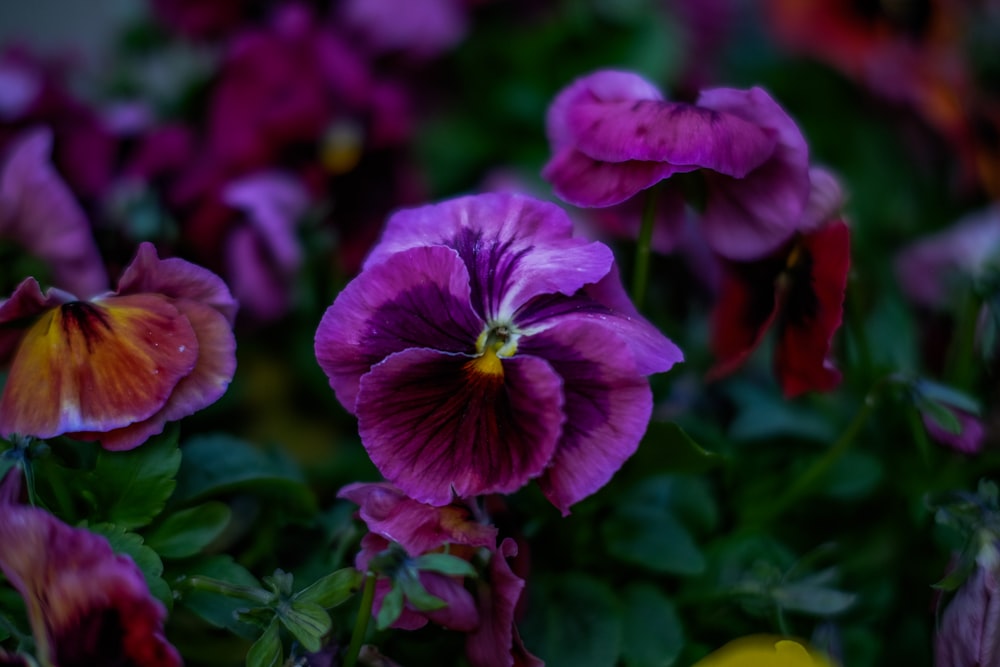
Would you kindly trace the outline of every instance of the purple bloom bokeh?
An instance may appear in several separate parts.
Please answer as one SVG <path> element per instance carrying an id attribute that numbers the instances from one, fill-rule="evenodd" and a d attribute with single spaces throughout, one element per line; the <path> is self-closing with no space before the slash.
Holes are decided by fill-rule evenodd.
<path id="1" fill-rule="evenodd" d="M 519 195 L 488 193 L 395 213 L 359 276 L 345 288 L 325 314 L 316 332 L 315 353 L 340 402 L 358 417 L 361 439 L 381 474 L 417 501 L 444 506 L 457 497 L 513 492 L 537 477 L 545 494 L 562 511 L 600 488 L 635 450 L 651 415 L 652 397 L 646 375 L 668 370 L 683 358 L 679 349 L 637 313 L 622 289 L 609 248 L 573 237 L 570 220 L 559 207 Z"/>
<path id="2" fill-rule="evenodd" d="M 975 569 L 959 589 L 943 613 L 936 633 L 934 649 L 935 667 L 990 667 L 1000 664 L 1000 583 L 998 583 L 996 563 L 977 563 Z M 989 546 L 985 551 L 993 553 L 992 560 L 996 558 L 995 549 Z"/>
<path id="3" fill-rule="evenodd" d="M 558 94 L 548 110 L 547 131 L 553 154 L 542 173 L 563 200 L 581 207 L 608 207 L 620 205 L 673 175 L 697 171 L 705 178 L 706 198 L 702 224 L 706 239 L 715 252 L 733 261 L 755 259 L 772 252 L 791 237 L 804 215 L 810 192 L 808 149 L 803 136 L 788 114 L 762 89 L 741 90 L 721 88 L 702 91 L 695 104 L 667 101 L 651 83 L 630 72 L 603 70 L 577 79 Z M 684 199 L 679 189 L 670 186 L 657 202 L 659 223 L 672 230 L 681 228 L 684 220 Z"/>

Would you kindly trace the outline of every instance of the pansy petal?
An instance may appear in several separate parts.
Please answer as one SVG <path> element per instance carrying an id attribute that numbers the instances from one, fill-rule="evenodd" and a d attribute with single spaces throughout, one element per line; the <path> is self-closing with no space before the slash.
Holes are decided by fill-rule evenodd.
<path id="1" fill-rule="evenodd" d="M 766 161 L 775 150 L 775 139 L 758 126 L 736 115 L 686 103 L 648 100 L 614 102 L 594 102 L 577 104 L 570 111 L 568 118 L 577 149 L 592 159 L 613 162 L 621 162 L 634 160 L 664 162 L 688 168 L 705 168 L 737 178 L 742 178 Z"/>
<path id="2" fill-rule="evenodd" d="M 602 280 L 585 288 L 571 298 L 545 296 L 537 297 L 520 309 L 515 316 L 517 326 L 531 335 L 568 321 L 592 322 L 598 325 L 610 336 L 617 337 L 628 350 L 632 353 L 637 373 L 643 375 L 667 371 L 675 364 L 683 361 L 683 352 L 647 320 L 640 315 L 624 291 L 617 268 L 615 266 Z"/>
<path id="3" fill-rule="evenodd" d="M 959 423 L 959 432 L 952 432 L 940 425 L 926 412 L 921 414 L 922 420 L 929 435 L 938 442 L 964 454 L 977 454 L 982 450 L 986 434 L 982 421 L 977 416 L 957 408 L 942 405 L 943 408 L 950 410 Z"/>
<path id="4" fill-rule="evenodd" d="M 651 83 L 633 72 L 610 70 L 599 70 L 575 80 L 559 92 L 548 109 L 546 119 L 546 129 L 548 138 L 556 151 L 576 141 L 575 128 L 572 127 L 570 117 L 575 107 L 582 103 L 648 100 L 658 101 L 663 99 L 659 90 Z"/>
<path id="5" fill-rule="evenodd" d="M 179 300 L 172 303 L 187 318 L 195 333 L 198 343 L 198 356 L 195 368 L 178 382 L 167 401 L 159 411 L 143 421 L 101 433 L 91 432 L 72 434 L 77 438 L 85 440 L 98 440 L 104 449 L 118 451 L 133 449 L 161 431 L 167 422 L 182 419 L 212 404 L 225 393 L 236 370 L 235 341 L 232 329 L 225 316 L 210 306 L 186 300 Z"/>
<path id="6" fill-rule="evenodd" d="M 810 390 L 827 391 L 838 385 L 842 375 L 828 360 L 832 337 L 842 321 L 843 305 L 850 260 L 849 228 L 842 222 L 835 222 L 802 237 L 802 251 L 805 256 L 804 270 L 808 274 L 793 276 L 782 315 L 780 338 L 775 353 L 775 369 L 787 398 Z"/>
<path id="7" fill-rule="evenodd" d="M 164 608 L 150 594 L 141 571 L 128 556 L 114 554 L 107 540 L 86 530 L 67 526 L 43 510 L 13 504 L 7 496 L 0 508 L 0 569 L 24 598 L 34 634 L 45 663 L 60 665 L 96 664 L 128 664 L 146 667 L 180 667 L 180 657 L 163 635 Z M 19 469 L 8 474 L 19 475 Z"/>
<path id="8" fill-rule="evenodd" d="M 781 258 L 749 263 L 729 263 L 726 267 L 721 290 L 712 314 L 711 337 L 711 348 L 716 361 L 707 376 L 709 380 L 715 380 L 730 374 L 742 366 L 754 350 L 758 347 L 777 316 L 780 305 L 776 293 L 776 282 L 785 265 Z"/>
<path id="9" fill-rule="evenodd" d="M 444 247 L 419 247 L 406 250 L 366 270 L 346 286 L 323 316 L 315 335 L 315 354 L 338 398 L 347 410 L 353 412 L 360 379 L 375 364 L 392 354 L 408 348 L 429 348 L 450 352 L 475 352 L 474 343 L 486 324 L 476 317 L 469 304 L 469 276 L 464 264 L 455 251 Z"/>
<path id="10" fill-rule="evenodd" d="M 552 184 L 555 194 L 563 200 L 576 206 L 601 208 L 620 204 L 632 198 L 637 194 L 677 172 L 691 171 L 693 167 L 682 167 L 663 162 L 631 160 L 622 162 L 607 162 L 594 159 L 572 147 L 566 147 L 555 154 L 542 170 L 542 176 Z"/>
<path id="11" fill-rule="evenodd" d="M 444 601 L 448 605 L 442 609 L 420 612 L 431 621 L 445 628 L 461 632 L 469 632 L 474 630 L 480 625 L 480 619 L 475 600 L 460 580 L 435 572 L 420 572 L 420 582 L 428 593 Z"/>
<path id="12" fill-rule="evenodd" d="M 15 352 L 23 335 L 23 326 L 45 311 L 65 303 L 77 300 L 76 296 L 52 287 L 43 294 L 37 281 L 30 277 L 23 280 L 8 299 L 0 300 L 0 366 L 4 365 Z"/>
<path id="13" fill-rule="evenodd" d="M 448 543 L 487 547 L 495 545 L 497 532 L 495 527 L 476 522 L 468 508 L 455 505 L 435 507 L 412 500 L 399 489 L 387 483 L 355 483 L 342 488 L 337 495 L 359 505 L 359 515 L 371 531 L 401 545 L 412 557 L 432 551 Z"/>
<path id="14" fill-rule="evenodd" d="M 174 299 L 186 299 L 203 303 L 214 308 L 225 316 L 230 323 L 234 322 L 238 306 L 227 285 L 220 277 L 208 270 L 179 258 L 160 259 L 154 245 L 148 242 L 142 242 L 133 261 L 124 269 L 118 284 L 118 293 L 124 295 L 128 294 L 151 293 L 161 294 Z"/>
<path id="15" fill-rule="evenodd" d="M 748 90 L 716 89 L 702 92 L 697 105 L 740 116 L 775 135 L 778 143 L 771 158 L 742 178 L 734 178 L 718 173 L 705 172 L 709 190 L 703 221 L 706 238 L 715 251 L 729 259 L 746 260 L 759 258 L 775 250 L 800 227 L 810 192 L 808 147 L 799 129 L 783 109 L 761 88 Z"/>
<path id="16" fill-rule="evenodd" d="M 108 289 L 108 278 L 88 221 L 73 194 L 51 165 L 52 133 L 40 129 L 28 133 L 18 140 L 0 174 L 0 236 L 13 239 L 51 266 L 54 283 L 83 297 L 93 296 Z"/>
<path id="17" fill-rule="evenodd" d="M 608 271 L 614 258 L 607 246 L 572 237 L 572 223 L 565 211 L 553 204 L 513 193 L 491 193 L 458 198 L 440 203 L 397 212 L 389 220 L 382 239 L 365 262 L 366 269 L 391 255 L 414 246 L 443 245 L 456 249 L 468 268 L 472 289 L 472 304 L 483 319 L 506 319 L 518 306 L 537 294 L 550 293 L 572 294 L 584 285 L 600 280 Z"/>
<path id="18" fill-rule="evenodd" d="M 617 335 L 593 322 L 570 320 L 536 335 L 523 338 L 518 353 L 544 358 L 563 380 L 565 423 L 556 453 L 541 479 L 540 484 L 546 496 L 564 515 L 569 513 L 569 506 L 590 495 L 603 486 L 635 451 L 646 429 L 652 410 L 652 394 L 647 380 L 637 372 L 630 350 Z"/>
<path id="19" fill-rule="evenodd" d="M 490 561 L 487 576 L 476 580 L 476 595 L 481 621 L 477 629 L 468 635 L 466 642 L 466 655 L 472 667 L 543 667 L 544 663 L 525 649 L 514 621 L 516 606 L 524 588 L 524 581 L 512 572 L 506 558 L 517 555 L 517 547 L 513 539 L 507 538 L 493 554 Z"/>
<path id="20" fill-rule="evenodd" d="M 542 472 L 554 453 L 564 420 L 561 378 L 543 360 L 519 355 L 503 360 L 489 360 L 422 349 L 410 349 L 390 356 L 362 378 L 357 405 L 360 435 L 370 457 L 383 476 L 417 501 L 442 506 L 459 497 L 514 492 Z"/>
<path id="21" fill-rule="evenodd" d="M 144 294 L 109 298 L 93 303 L 74 301 L 45 312 L 26 333 L 12 365 L 0 402 L 0 434 L 18 433 L 45 438 L 76 431 L 105 431 L 148 418 L 162 407 L 179 381 L 193 370 L 199 353 L 198 340 L 186 317 L 166 299 L 158 295 Z"/>

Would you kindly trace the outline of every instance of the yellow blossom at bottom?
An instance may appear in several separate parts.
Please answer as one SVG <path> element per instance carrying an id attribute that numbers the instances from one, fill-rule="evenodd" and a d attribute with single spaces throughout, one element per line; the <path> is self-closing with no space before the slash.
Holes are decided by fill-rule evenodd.
<path id="1" fill-rule="evenodd" d="M 806 647 L 796 641 L 772 636 L 759 635 L 734 640 L 697 663 L 694 667 L 832 667 L 832 663 L 819 653 L 809 651 Z"/>

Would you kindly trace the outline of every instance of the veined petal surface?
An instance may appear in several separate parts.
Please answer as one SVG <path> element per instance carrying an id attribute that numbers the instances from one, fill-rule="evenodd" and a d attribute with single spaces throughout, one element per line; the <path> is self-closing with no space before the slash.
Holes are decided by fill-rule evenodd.
<path id="1" fill-rule="evenodd" d="M 615 333 L 592 321 L 570 320 L 532 336 L 526 337 L 520 347 L 521 353 L 544 358 L 563 380 L 565 423 L 556 453 L 539 482 L 546 497 L 566 515 L 570 506 L 601 488 L 635 451 L 646 429 L 652 410 L 652 394 L 647 380 L 637 372 L 631 351 Z"/>
<path id="2" fill-rule="evenodd" d="M 382 474 L 415 500 L 437 506 L 448 504 L 453 498 L 514 491 L 542 473 L 554 453 L 564 423 L 562 380 L 543 359 L 519 355 L 496 362 L 502 366 L 500 373 L 483 371 L 478 358 L 423 349 L 411 349 L 396 353 L 374 367 L 362 378 L 357 404 L 360 434 L 371 459 Z"/>
<path id="3" fill-rule="evenodd" d="M 475 353 L 475 343 L 485 324 L 472 310 L 469 300 L 469 273 L 455 250 L 438 246 L 409 248 L 364 271 L 343 290 L 323 316 L 315 336 L 315 354 L 339 400 L 348 411 L 354 412 L 360 378 L 373 366 L 392 354 L 410 348 L 425 348 L 457 353 Z"/>
<path id="4" fill-rule="evenodd" d="M 199 353 L 198 339 L 186 317 L 163 296 L 149 294 L 105 298 L 97 302 L 69 302 L 43 313 L 26 333 L 12 364 L 0 403 L 0 434 L 20 433 L 44 438 L 75 431 L 104 431 L 144 420 L 159 410 L 180 380 L 194 369 Z"/>
<path id="5" fill-rule="evenodd" d="M 508 193 L 492 193 L 459 198 L 432 205 L 399 211 L 391 217 L 381 240 L 366 261 L 365 269 L 383 261 L 390 255 L 412 247 L 443 245 L 457 250 L 468 269 L 471 288 L 471 303 L 483 320 L 506 319 L 519 306 L 535 295 L 547 293 L 572 294 L 585 285 L 599 280 L 610 270 L 613 260 L 611 250 L 602 244 L 572 237 L 572 223 L 566 213 L 556 205 L 521 195 Z"/>

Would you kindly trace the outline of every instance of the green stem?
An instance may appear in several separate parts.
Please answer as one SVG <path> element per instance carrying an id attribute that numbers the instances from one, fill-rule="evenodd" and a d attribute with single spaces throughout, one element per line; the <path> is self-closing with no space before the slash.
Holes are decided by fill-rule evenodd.
<path id="1" fill-rule="evenodd" d="M 254 602 L 264 605 L 269 605 L 274 601 L 276 596 L 272 593 L 257 587 L 239 585 L 199 575 L 183 578 L 178 585 L 193 590 L 220 594 L 225 596 Z"/>
<path id="2" fill-rule="evenodd" d="M 343 663 L 343 667 L 355 667 L 361 648 L 365 638 L 372 613 L 375 589 L 376 575 L 369 570 L 366 575 L 360 606 L 350 644 Z"/>
<path id="3" fill-rule="evenodd" d="M 846 301 L 847 310 L 846 314 L 848 327 L 855 343 L 859 362 L 864 373 L 863 377 L 868 378 L 872 368 L 872 355 L 864 320 L 862 308 L 862 300 L 859 293 L 861 283 L 857 278 L 852 276 L 848 286 L 848 293 Z"/>
<path id="4" fill-rule="evenodd" d="M 970 288 L 961 303 L 956 318 L 955 330 L 947 352 L 946 363 L 946 377 L 951 385 L 959 389 L 968 391 L 972 388 L 975 377 L 975 336 L 981 302 Z"/>
<path id="5" fill-rule="evenodd" d="M 637 240 L 632 289 L 632 296 L 635 307 L 641 311 L 644 302 L 648 280 L 652 236 L 655 219 L 656 205 L 656 187 L 646 190 L 646 198 L 639 235 Z"/>
<path id="6" fill-rule="evenodd" d="M 880 382 L 867 394 L 861 406 L 850 423 L 835 443 L 803 472 L 778 500 L 766 507 L 752 523 L 756 525 L 768 523 L 781 514 L 796 502 L 806 493 L 813 488 L 814 484 L 829 472 L 830 468 L 846 453 L 854 442 L 858 433 L 867 421 L 875 404 L 878 391 L 882 383 Z"/>

